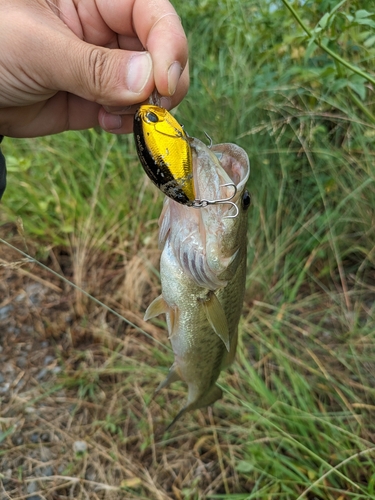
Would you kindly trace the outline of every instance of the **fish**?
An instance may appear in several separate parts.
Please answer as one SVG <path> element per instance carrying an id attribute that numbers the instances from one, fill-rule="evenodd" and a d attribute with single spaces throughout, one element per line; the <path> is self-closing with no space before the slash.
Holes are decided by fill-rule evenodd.
<path id="1" fill-rule="evenodd" d="M 160 263 L 161 293 L 147 308 L 144 319 L 148 320 L 165 313 L 169 338 L 174 354 L 174 362 L 167 377 L 156 389 L 155 394 L 175 381 L 184 381 L 188 388 L 187 400 L 166 430 L 170 429 L 184 413 L 211 405 L 222 397 L 222 391 L 216 383 L 221 371 L 229 366 L 234 360 L 237 346 L 238 326 L 242 310 L 246 278 L 247 242 L 247 216 L 251 198 L 246 186 L 250 171 L 249 158 L 245 151 L 235 144 L 227 143 L 207 146 L 197 138 L 189 137 L 189 143 L 191 148 L 194 188 L 199 199 L 206 200 L 230 199 L 232 203 L 215 203 L 199 208 L 180 203 L 170 197 L 165 198 L 162 212 L 159 219 L 159 246 L 162 250 Z M 237 188 L 233 196 L 233 185 Z"/>

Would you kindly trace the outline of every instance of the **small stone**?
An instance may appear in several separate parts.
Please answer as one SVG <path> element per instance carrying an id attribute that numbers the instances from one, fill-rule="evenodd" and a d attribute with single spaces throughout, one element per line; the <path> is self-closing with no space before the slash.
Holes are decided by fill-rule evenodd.
<path id="1" fill-rule="evenodd" d="M 43 378 L 47 375 L 49 370 L 46 368 L 44 368 L 37 374 L 36 379 L 39 380 Z"/>
<path id="2" fill-rule="evenodd" d="M 47 432 L 43 432 L 45 433 L 42 433 L 40 437 L 43 442 L 49 442 L 50 440 L 50 434 Z"/>
<path id="3" fill-rule="evenodd" d="M 1 372 L 0 375 L 0 384 L 2 384 L 5 380 L 5 378 L 2 374 Z"/>
<path id="4" fill-rule="evenodd" d="M 83 453 L 87 451 L 87 443 L 84 441 L 75 441 L 73 444 L 73 449 L 75 453 Z"/>
<path id="5" fill-rule="evenodd" d="M 51 362 L 55 361 L 55 357 L 50 355 L 47 355 L 44 360 L 44 365 L 49 365 Z"/>
<path id="6" fill-rule="evenodd" d="M 37 481 L 30 481 L 27 486 L 26 491 L 27 489 L 27 493 L 33 493 L 38 490 L 38 486 L 36 482 Z"/>
<path id="7" fill-rule="evenodd" d="M 13 444 L 13 445 L 18 446 L 22 445 L 24 441 L 23 436 L 20 434 L 14 434 L 11 439 Z"/>
<path id="8" fill-rule="evenodd" d="M 38 443 L 40 441 L 39 434 L 36 432 L 35 432 L 31 435 L 30 440 L 30 441 L 34 443 Z"/>
<path id="9" fill-rule="evenodd" d="M 0 472 L 0 479 L 5 487 L 10 481 L 12 476 L 12 469 L 8 468 L 10 469 L 6 469 L 2 475 Z"/>
<path id="10" fill-rule="evenodd" d="M 4 320 L 8 318 L 10 314 L 9 313 L 14 309 L 13 305 L 9 304 L 1 308 L 0 309 L 0 320 Z"/>
<path id="11" fill-rule="evenodd" d="M 27 363 L 27 359 L 24 357 L 22 356 L 18 358 L 16 362 L 17 367 L 21 368 L 21 369 L 25 368 L 25 367 Z"/>
<path id="12" fill-rule="evenodd" d="M 51 453 L 50 449 L 44 446 L 41 446 L 40 449 L 40 457 L 43 462 L 46 462 L 50 460 L 51 458 Z"/>
<path id="13" fill-rule="evenodd" d="M 0 393 L 4 393 L 8 392 L 8 391 L 10 387 L 10 383 L 4 383 L 2 387 L 0 387 Z"/>
<path id="14" fill-rule="evenodd" d="M 13 374 L 14 373 L 14 369 L 13 365 L 9 362 L 8 362 L 4 364 L 2 368 L 2 371 L 5 373 Z"/>
<path id="15" fill-rule="evenodd" d="M 24 300 L 25 296 L 25 295 L 26 294 L 22 293 L 18 295 L 17 295 L 15 299 L 16 302 L 20 302 Z"/>
<path id="16" fill-rule="evenodd" d="M 43 476 L 49 477 L 53 475 L 54 475 L 53 469 L 52 466 L 48 466 L 44 468 L 43 467 L 42 472 L 41 470 Z"/>
<path id="17" fill-rule="evenodd" d="M 85 479 L 91 481 L 95 481 L 97 478 L 96 472 L 94 468 L 92 466 L 88 466 L 87 470 L 85 474 Z"/>

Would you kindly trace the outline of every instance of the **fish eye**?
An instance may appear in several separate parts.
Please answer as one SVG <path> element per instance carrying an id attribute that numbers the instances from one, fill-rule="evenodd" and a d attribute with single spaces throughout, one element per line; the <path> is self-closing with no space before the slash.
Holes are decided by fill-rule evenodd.
<path id="1" fill-rule="evenodd" d="M 156 114 L 150 111 L 149 110 L 146 114 L 146 118 L 149 122 L 153 123 L 157 123 L 159 120 Z"/>
<path id="2" fill-rule="evenodd" d="M 251 202 L 251 198 L 250 194 L 248 190 L 245 190 L 242 196 L 242 201 L 241 199 L 242 207 L 245 211 L 250 206 Z"/>

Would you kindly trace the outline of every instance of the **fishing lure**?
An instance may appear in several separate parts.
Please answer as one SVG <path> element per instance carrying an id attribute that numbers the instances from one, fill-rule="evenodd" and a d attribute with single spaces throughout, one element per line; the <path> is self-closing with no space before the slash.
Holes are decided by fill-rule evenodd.
<path id="1" fill-rule="evenodd" d="M 193 174 L 193 156 L 190 138 L 175 118 L 165 109 L 152 104 L 148 104 L 140 107 L 135 116 L 134 123 L 134 136 L 138 155 L 145 172 L 154 184 L 168 197 L 179 203 L 190 207 L 199 208 L 214 204 L 228 203 L 236 208 L 236 214 L 227 217 L 232 218 L 238 216 L 238 208 L 231 200 L 236 195 L 237 189 L 234 183 L 224 185 L 233 187 L 234 191 L 233 195 L 227 198 L 215 200 L 200 200 L 196 198 Z"/>
<path id="2" fill-rule="evenodd" d="M 134 125 L 134 134 L 138 156 L 147 175 L 158 188 L 167 196 L 184 205 L 191 205 L 195 199 L 195 193 L 192 168 L 192 153 L 187 135 L 180 124 L 166 109 L 152 105 L 142 105 L 135 116 Z"/>

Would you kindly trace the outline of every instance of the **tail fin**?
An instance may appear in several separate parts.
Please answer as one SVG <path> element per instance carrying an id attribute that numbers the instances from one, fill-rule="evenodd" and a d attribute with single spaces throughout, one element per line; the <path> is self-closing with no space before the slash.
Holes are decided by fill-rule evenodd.
<path id="1" fill-rule="evenodd" d="M 167 427 L 164 431 L 169 431 L 179 419 L 185 412 L 193 410 L 212 405 L 216 401 L 222 397 L 222 390 L 215 384 L 209 391 L 209 392 L 197 400 L 191 403 L 184 406 L 178 413 L 172 421 Z"/>

